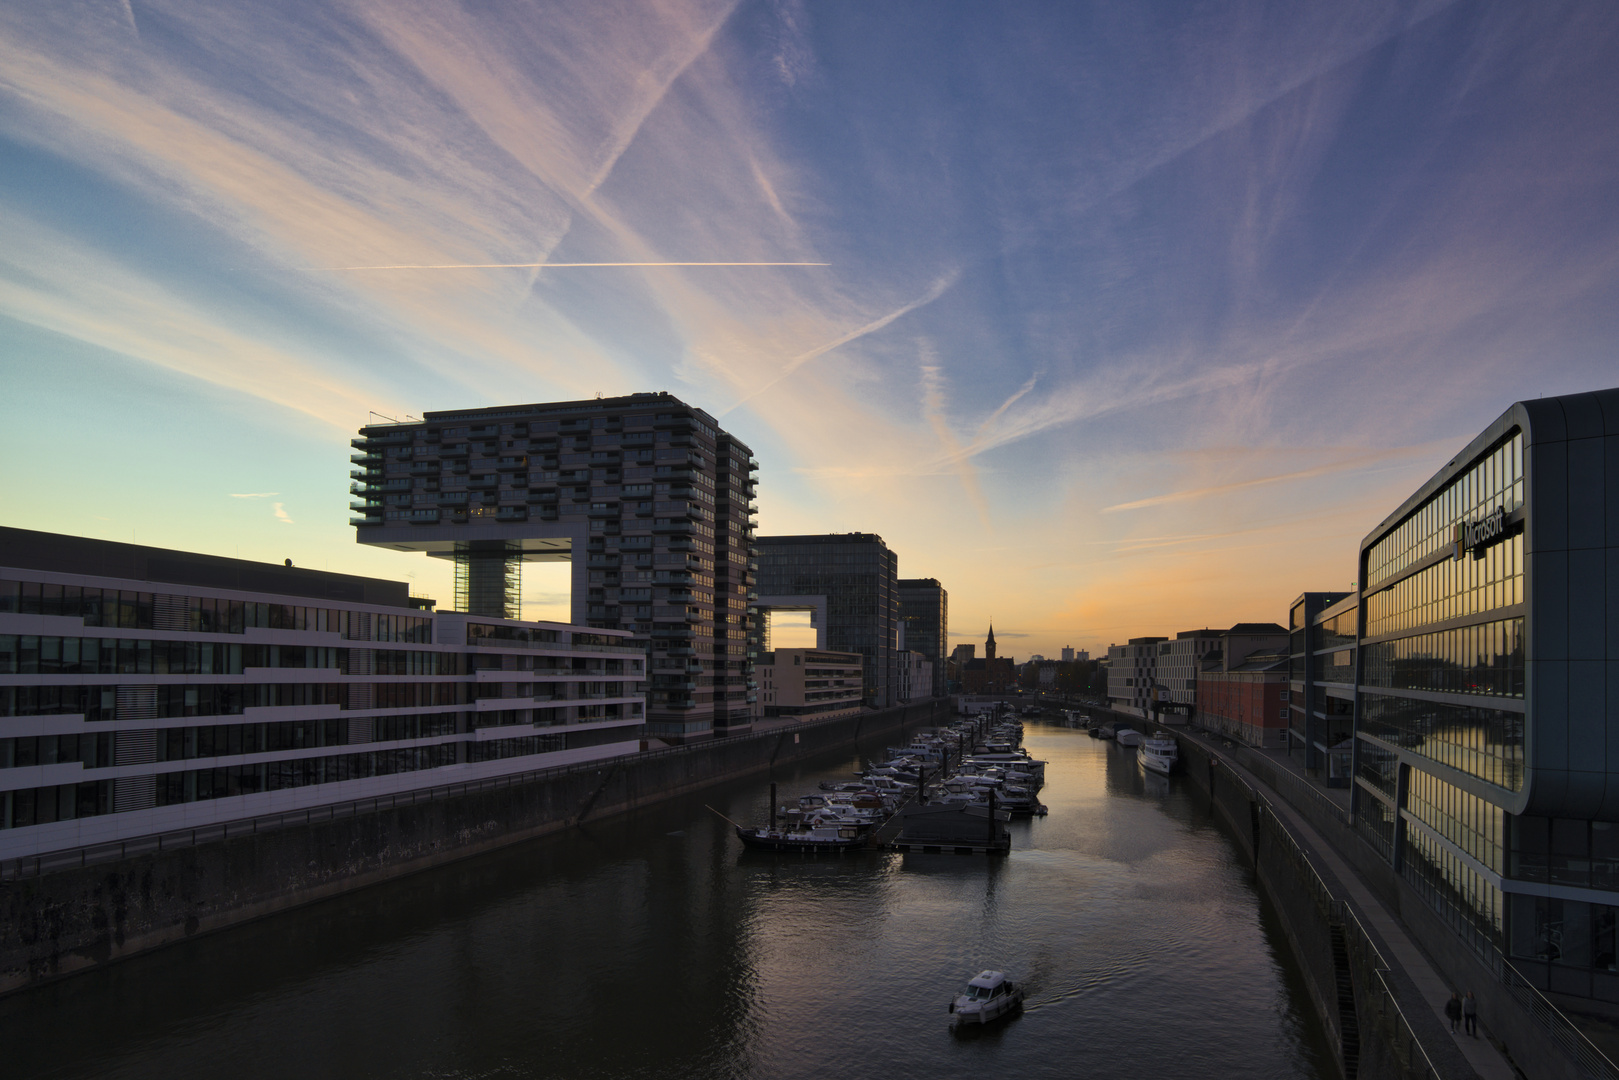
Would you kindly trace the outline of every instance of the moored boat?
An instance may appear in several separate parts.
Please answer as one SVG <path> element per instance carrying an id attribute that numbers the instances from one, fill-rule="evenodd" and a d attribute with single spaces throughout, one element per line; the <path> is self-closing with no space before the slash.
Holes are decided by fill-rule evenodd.
<path id="1" fill-rule="evenodd" d="M 1116 728 L 1114 739 L 1122 746 L 1138 747 L 1145 741 L 1145 735 L 1131 728 L 1125 727 Z"/>
<path id="2" fill-rule="evenodd" d="M 856 830 L 847 827 L 817 825 L 806 827 L 775 827 L 747 828 L 736 826 L 736 834 L 746 847 L 777 851 L 812 852 L 839 852 L 859 847 L 864 843 Z"/>
<path id="3" fill-rule="evenodd" d="M 1178 744 L 1173 738 L 1158 735 L 1147 739 L 1140 745 L 1139 760 L 1144 768 L 1167 776 L 1177 768 L 1179 763 Z"/>

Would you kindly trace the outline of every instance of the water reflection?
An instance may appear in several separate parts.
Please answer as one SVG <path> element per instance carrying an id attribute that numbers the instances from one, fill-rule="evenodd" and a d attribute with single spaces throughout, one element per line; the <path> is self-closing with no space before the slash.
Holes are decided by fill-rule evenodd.
<path id="1" fill-rule="evenodd" d="M 323 1076 L 712 1077 L 937 1076 L 989 1071 L 1031 1076 L 1156 1077 L 1186 1073 L 1286 1077 L 1329 1076 L 1318 1031 L 1276 950 L 1247 873 L 1184 785 L 1140 770 L 1134 752 L 1066 728 L 1030 726 L 1029 746 L 1048 761 L 1047 817 L 1015 822 L 1013 852 L 1005 858 L 870 852 L 830 859 L 748 852 L 704 803 L 741 822 L 768 814 L 767 784 L 743 783 L 383 886 L 0 1002 L 0 1038 L 13 1053 L 7 1076 Z M 1023 1016 L 968 1039 L 951 1037 L 946 1006 L 968 976 L 998 967 L 1029 985 Z M 851 772 L 854 761 L 778 775 L 782 801 Z M 1142 1025 L 1153 1027 L 1152 1052 L 1143 1054 Z"/>

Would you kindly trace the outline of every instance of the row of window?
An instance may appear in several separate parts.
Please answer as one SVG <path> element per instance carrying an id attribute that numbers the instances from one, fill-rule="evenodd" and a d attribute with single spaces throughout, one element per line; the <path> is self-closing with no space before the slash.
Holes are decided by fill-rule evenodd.
<path id="1" fill-rule="evenodd" d="M 1517 618 L 1365 645 L 1363 684 L 1376 687 L 1522 698 L 1525 685 L 1524 620 Z"/>
<path id="2" fill-rule="evenodd" d="M 1402 874 L 1412 887 L 1455 932 L 1481 956 L 1488 956 L 1502 946 L 1503 893 L 1460 858 L 1418 829 L 1407 829 L 1402 861 Z"/>
<path id="3" fill-rule="evenodd" d="M 1616 950 L 1616 931 L 1619 927 L 1619 907 L 1536 895 L 1514 894 L 1511 898 L 1511 926 L 1510 953 L 1514 957 L 1541 961 L 1562 966 L 1612 972 L 1619 971 L 1619 954 Z"/>
<path id="4" fill-rule="evenodd" d="M 0 716 L 57 715 L 82 714 L 87 721 L 137 720 L 210 715 L 237 715 L 245 708 L 326 705 L 349 709 L 370 709 L 467 704 L 469 683 L 340 684 L 336 683 L 290 684 L 194 684 L 123 688 L 124 701 L 120 703 L 118 686 L 0 686 Z"/>
<path id="5" fill-rule="evenodd" d="M 1525 537 L 1518 532 L 1482 550 L 1482 558 L 1446 559 L 1366 597 L 1366 636 L 1371 637 L 1426 626 L 1440 621 L 1484 613 L 1524 602 L 1523 554 Z"/>
<path id="6" fill-rule="evenodd" d="M 1509 437 L 1368 550 L 1364 580 L 1373 584 L 1454 543 L 1454 525 L 1478 519 L 1499 505 L 1510 511 L 1524 504 L 1522 432 L 1514 431 Z"/>
<path id="7" fill-rule="evenodd" d="M 1359 731 L 1513 791 L 1520 790 L 1523 782 L 1524 717 L 1522 713 L 1481 707 L 1452 705 L 1379 694 L 1362 694 Z"/>
<path id="8" fill-rule="evenodd" d="M 346 639 L 431 644 L 433 619 L 426 617 L 360 612 L 311 606 L 269 603 L 0 579 L 0 614 L 14 613 L 80 618 L 90 627 L 242 634 L 248 628 L 282 629 L 339 633 Z"/>
<path id="9" fill-rule="evenodd" d="M 1407 808 L 1413 815 L 1489 869 L 1501 874 L 1505 866 L 1506 814 L 1501 808 L 1417 769 L 1412 769 L 1408 779 Z"/>

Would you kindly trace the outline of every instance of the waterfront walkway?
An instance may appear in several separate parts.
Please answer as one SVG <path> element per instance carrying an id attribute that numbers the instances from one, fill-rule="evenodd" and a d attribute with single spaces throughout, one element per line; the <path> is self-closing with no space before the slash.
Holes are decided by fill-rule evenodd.
<path id="1" fill-rule="evenodd" d="M 1284 793 L 1277 792 L 1242 765 L 1244 756 L 1258 753 L 1280 768 L 1288 768 L 1294 763 L 1283 751 L 1267 752 L 1231 745 L 1223 738 L 1190 732 L 1184 728 L 1173 728 L 1175 734 L 1197 741 L 1225 765 L 1240 775 L 1255 790 L 1267 796 L 1273 810 L 1320 869 L 1332 876 L 1362 923 L 1378 935 L 1385 960 L 1399 966 L 1428 1002 L 1446 1032 L 1450 1027 L 1443 1008 L 1453 990 L 1466 993 L 1467 987 L 1451 987 L 1396 917 L 1375 894 L 1356 870 L 1289 804 Z M 1488 1027 L 1481 1016 L 1478 1026 L 1482 1036 L 1475 1038 L 1460 1033 L 1453 1037 L 1457 1047 L 1481 1080 L 1516 1080 L 1522 1075 L 1488 1037 Z M 1342 790 L 1317 788 L 1330 796 Z M 1347 812 L 1347 792 L 1342 792 L 1343 807 Z"/>

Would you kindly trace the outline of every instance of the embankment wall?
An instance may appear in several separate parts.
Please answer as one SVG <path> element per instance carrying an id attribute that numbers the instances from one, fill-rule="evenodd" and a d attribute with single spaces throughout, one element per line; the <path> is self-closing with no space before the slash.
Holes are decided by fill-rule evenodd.
<path id="1" fill-rule="evenodd" d="M 1222 757 L 1194 738 L 1178 737 L 1187 777 L 1208 795 L 1211 813 L 1229 829 L 1239 848 L 1254 866 L 1261 891 L 1275 912 L 1312 1001 L 1335 1046 L 1340 1074 L 1362 1080 L 1402 1080 L 1425 1075 L 1413 1043 L 1418 1040 L 1443 1077 L 1476 1077 L 1403 971 L 1381 968 L 1378 947 L 1340 899 L 1346 893 L 1328 870 L 1306 858 L 1309 845 L 1296 836 L 1282 819 L 1268 809 L 1250 785 Z M 1348 973 L 1354 1006 L 1348 1017 L 1339 1005 L 1339 970 Z M 1341 831 L 1341 822 L 1322 822 Z"/>
<path id="2" fill-rule="evenodd" d="M 66 868 L 0 883 L 0 994 L 105 964 L 161 946 L 568 828 L 584 820 L 606 817 L 775 768 L 884 746 L 951 718 L 948 698 L 649 753 L 548 773 L 538 777 L 424 792 L 312 812 L 296 824 L 256 830 L 198 843 L 195 837 L 115 862 Z"/>

